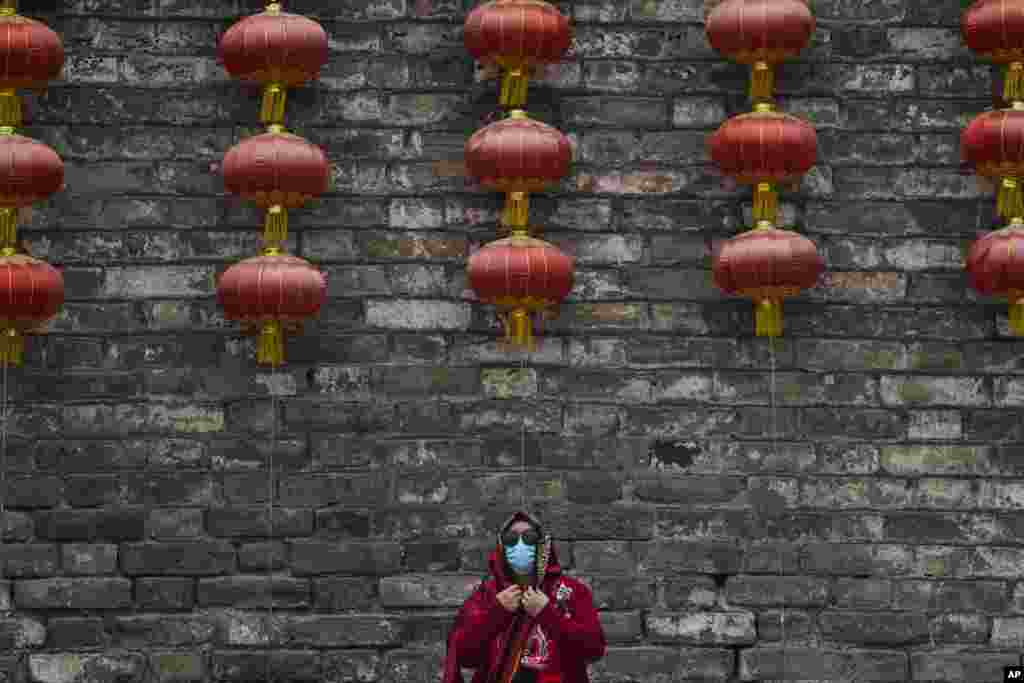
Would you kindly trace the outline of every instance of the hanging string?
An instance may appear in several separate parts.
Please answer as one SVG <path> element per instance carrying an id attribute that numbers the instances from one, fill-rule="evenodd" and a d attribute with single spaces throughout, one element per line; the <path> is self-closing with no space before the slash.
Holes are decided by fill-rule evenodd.
<path id="1" fill-rule="evenodd" d="M 521 422 L 521 471 L 520 494 L 520 509 L 527 512 L 525 502 L 526 492 L 526 414 L 524 409 Z M 521 368 L 522 378 L 525 379 L 526 371 L 526 358 L 525 353 L 521 361 Z"/>
<path id="2" fill-rule="evenodd" d="M 6 576 L 6 561 L 3 547 L 5 534 L 7 527 L 6 505 L 7 493 L 7 469 L 8 413 L 8 365 L 5 361 L 2 365 L 2 376 L 0 390 L 0 580 Z"/>
<path id="3" fill-rule="evenodd" d="M 271 441 L 267 456 L 267 472 L 268 476 L 267 493 L 266 525 L 267 545 L 266 561 L 267 583 L 267 624 L 266 628 L 268 643 L 267 657 L 265 663 L 265 675 L 266 683 L 271 683 L 271 667 L 273 640 L 274 597 L 273 590 L 274 545 L 273 540 L 273 522 L 275 491 L 274 481 L 274 458 L 278 437 L 278 367 L 275 363 L 272 370 L 270 388 L 272 402 L 272 428 Z"/>
<path id="4" fill-rule="evenodd" d="M 770 390 L 771 432 L 771 444 L 772 452 L 777 468 L 779 463 L 778 446 L 778 419 L 776 395 L 776 351 L 775 346 L 776 338 L 768 337 L 768 344 L 770 363 Z M 786 681 L 786 613 L 785 590 L 781 590 L 782 598 L 780 614 L 780 627 L 781 647 L 780 651 L 781 671 L 780 680 Z M 785 573 L 784 544 L 780 541 L 778 558 L 779 562 L 779 576 L 781 580 Z M 779 528 L 785 528 L 781 524 Z M 780 580 L 780 590 L 782 588 Z"/>

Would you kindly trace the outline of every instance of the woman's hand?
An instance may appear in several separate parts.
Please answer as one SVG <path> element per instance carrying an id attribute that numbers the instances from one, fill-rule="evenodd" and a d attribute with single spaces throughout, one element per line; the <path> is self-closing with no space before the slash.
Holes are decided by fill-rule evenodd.
<path id="1" fill-rule="evenodd" d="M 548 604 L 549 600 L 545 593 L 530 586 L 526 591 L 523 597 L 523 605 L 529 616 L 534 617 Z"/>

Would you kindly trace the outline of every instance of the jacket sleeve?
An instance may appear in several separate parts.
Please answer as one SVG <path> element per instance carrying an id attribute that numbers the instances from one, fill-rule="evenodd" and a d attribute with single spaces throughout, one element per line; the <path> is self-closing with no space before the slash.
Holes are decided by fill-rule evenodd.
<path id="1" fill-rule="evenodd" d="M 555 639 L 561 652 L 569 656 L 585 661 L 594 661 L 604 656 L 606 652 L 606 640 L 597 610 L 593 606 L 592 594 L 588 587 L 580 582 L 573 582 L 573 595 L 568 602 L 571 615 L 563 615 L 552 600 L 538 613 L 536 620 L 546 632 Z"/>
<path id="2" fill-rule="evenodd" d="M 481 584 L 460 608 L 448 638 L 448 651 L 447 656 L 457 667 L 478 668 L 484 667 L 489 656 L 489 647 L 492 641 L 512 623 L 515 615 L 502 607 L 486 584 Z"/>

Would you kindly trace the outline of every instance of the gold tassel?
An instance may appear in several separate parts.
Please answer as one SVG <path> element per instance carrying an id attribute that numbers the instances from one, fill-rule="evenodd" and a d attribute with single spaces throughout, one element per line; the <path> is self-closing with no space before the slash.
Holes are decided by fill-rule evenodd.
<path id="1" fill-rule="evenodd" d="M 783 327 L 782 320 L 782 307 L 780 301 L 765 300 L 756 302 L 755 307 L 756 335 L 761 337 L 765 336 L 770 337 L 776 337 L 781 336 Z"/>
<path id="2" fill-rule="evenodd" d="M 1011 62 L 1005 71 L 1003 98 L 1008 102 L 1024 100 L 1024 62 Z"/>
<path id="3" fill-rule="evenodd" d="M 753 65 L 751 73 L 750 96 L 752 100 L 757 101 L 771 98 L 774 85 L 774 74 L 772 66 L 768 62 L 759 61 Z"/>
<path id="4" fill-rule="evenodd" d="M 17 14 L 17 4 L 16 0 L 0 0 L 0 16 L 11 16 Z"/>
<path id="5" fill-rule="evenodd" d="M 279 83 L 270 83 L 264 87 L 261 105 L 260 116 L 261 122 L 265 124 L 283 124 L 286 100 L 286 89 Z"/>
<path id="6" fill-rule="evenodd" d="M 268 207 L 266 214 L 263 238 L 265 248 L 277 247 L 286 241 L 288 232 L 288 214 L 286 209 L 279 205 Z"/>
<path id="7" fill-rule="evenodd" d="M 506 329 L 506 344 L 512 347 L 524 348 L 531 351 L 534 350 L 534 340 L 532 332 L 532 322 L 528 312 L 524 309 L 520 308 L 512 311 L 504 318 Z"/>
<path id="8" fill-rule="evenodd" d="M 20 97 L 17 94 L 15 89 L 10 88 L 0 89 L 0 126 L 14 128 L 19 127 L 22 122 L 22 110 Z"/>
<path id="9" fill-rule="evenodd" d="M 1021 189 L 1016 178 L 1005 177 L 1001 179 L 997 199 L 997 214 L 1003 218 L 1010 219 L 1024 215 L 1024 198 L 1021 193 Z"/>
<path id="10" fill-rule="evenodd" d="M 502 80 L 500 96 L 500 104 L 504 107 L 521 107 L 526 103 L 529 80 L 529 65 L 523 64 L 505 70 L 502 76 Z"/>
<path id="11" fill-rule="evenodd" d="M 0 207 L 0 248 L 7 249 L 15 249 L 17 242 L 17 229 L 18 209 L 10 207 Z"/>
<path id="12" fill-rule="evenodd" d="M 529 208 L 529 195 L 524 192 L 511 192 L 506 194 L 506 199 L 502 217 L 502 223 L 510 230 L 512 234 L 522 234 L 527 232 Z"/>
<path id="13" fill-rule="evenodd" d="M 773 224 L 777 224 L 778 205 L 777 193 L 773 184 L 769 183 L 759 183 L 755 186 L 752 211 L 755 223 L 763 221 L 767 221 Z"/>
<path id="14" fill-rule="evenodd" d="M 273 321 L 263 324 L 258 341 L 257 362 L 263 365 L 280 366 L 284 361 L 284 345 L 283 332 L 279 321 Z"/>
<path id="15" fill-rule="evenodd" d="M 1018 301 L 1010 304 L 1009 309 L 1009 326 L 1012 333 L 1017 336 L 1024 336 L 1024 302 Z"/>
<path id="16" fill-rule="evenodd" d="M 11 366 L 21 366 L 23 361 L 24 342 L 24 338 L 19 331 L 13 328 L 8 328 L 0 332 L 0 365 Z"/>

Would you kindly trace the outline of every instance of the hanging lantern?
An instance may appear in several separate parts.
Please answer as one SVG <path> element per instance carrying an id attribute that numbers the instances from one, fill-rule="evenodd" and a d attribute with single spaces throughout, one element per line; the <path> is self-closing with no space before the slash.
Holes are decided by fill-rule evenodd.
<path id="1" fill-rule="evenodd" d="M 476 179 L 481 185 L 507 194 L 504 221 L 508 226 L 525 226 L 528 219 L 528 193 L 542 191 L 558 183 L 568 172 L 572 157 L 572 148 L 567 137 L 555 128 L 529 118 L 523 111 L 515 110 L 507 118 L 489 125 L 475 133 L 465 144 L 465 161 L 468 175 Z"/>
<path id="2" fill-rule="evenodd" d="M 809 44 L 815 28 L 815 20 L 805 0 L 724 0 L 711 11 L 706 20 L 706 35 L 711 46 L 730 60 L 752 66 L 750 97 L 756 101 L 771 98 L 774 83 L 774 65 L 796 56 Z"/>
<path id="3" fill-rule="evenodd" d="M 966 262 L 969 284 L 979 293 L 988 296 L 1005 296 L 1009 303 L 1009 326 L 1015 335 L 1024 336 L 1024 218 L 1014 217 L 1008 227 L 989 233 L 975 242 L 969 250 Z"/>
<path id="4" fill-rule="evenodd" d="M 18 239 L 16 234 L 18 209 L 46 199 L 62 188 L 64 179 L 64 164 L 55 151 L 43 143 L 14 133 L 10 127 L 0 127 L 0 248 L 13 247 Z"/>
<path id="5" fill-rule="evenodd" d="M 1004 85 L 1004 97 L 1006 101 L 1024 100 L 1024 4 L 1018 0 L 979 0 L 966 9 L 961 18 L 961 32 L 966 45 L 984 58 L 1007 67 Z"/>
<path id="6" fill-rule="evenodd" d="M 815 165 L 817 152 L 817 139 L 814 127 L 802 119 L 772 110 L 771 104 L 759 103 L 756 111 L 729 118 L 708 140 L 709 154 L 724 174 L 734 177 L 741 184 L 750 184 L 754 186 L 753 214 L 755 222 L 767 221 L 773 224 L 777 221 L 778 202 L 776 185 L 795 183 Z"/>
<path id="7" fill-rule="evenodd" d="M 550 315 L 571 291 L 573 284 L 573 260 L 551 244 L 515 231 L 512 236 L 487 244 L 470 257 L 467 270 L 469 283 L 481 302 L 496 306 L 506 334 L 506 344 L 532 350 L 534 346 L 534 323 L 546 315 Z"/>
<path id="8" fill-rule="evenodd" d="M 59 312 L 64 300 L 64 283 L 62 275 L 57 269 L 42 261 L 28 255 L 16 253 L 13 248 L 5 248 L 0 253 L 0 365 L 21 365 L 24 345 L 24 334 L 38 331 Z"/>
<path id="9" fill-rule="evenodd" d="M 568 18 L 562 15 L 557 8 L 541 0 L 492 0 L 477 7 L 468 15 L 464 25 L 464 44 L 473 57 L 483 62 L 494 62 L 504 69 L 500 98 L 501 106 L 520 107 L 526 102 L 529 72 L 531 65 L 558 62 L 571 46 L 572 34 Z"/>
<path id="10" fill-rule="evenodd" d="M 1021 187 L 1021 182 L 1024 175 L 1024 102 L 1015 103 L 1014 108 L 985 112 L 975 117 L 963 131 L 961 137 L 961 153 L 964 160 L 973 167 L 977 174 L 995 179 L 999 184 L 997 207 L 998 214 L 1007 219 L 1024 215 L 1024 194 Z"/>
<path id="11" fill-rule="evenodd" d="M 65 57 L 62 42 L 58 34 L 41 22 L 17 14 L 14 0 L 0 0 L 0 35 L 5 36 L 0 42 L 0 126 L 17 127 L 21 125 L 21 105 L 16 89 L 41 90 L 50 82 L 60 76 Z"/>
<path id="12" fill-rule="evenodd" d="M 257 360 L 259 363 L 277 366 L 284 362 L 284 332 L 294 333 L 300 330 L 304 320 L 316 316 L 326 299 L 326 280 L 322 273 L 304 259 L 268 250 L 264 254 L 246 259 L 229 268 L 222 274 L 217 287 L 217 298 L 228 320 L 242 321 L 244 331 L 259 333 Z"/>
<path id="13" fill-rule="evenodd" d="M 227 190 L 255 203 L 267 211 L 264 238 L 265 246 L 277 246 L 286 240 L 288 225 L 286 209 L 299 207 L 328 189 L 330 171 L 328 161 L 321 149 L 299 136 L 284 132 L 279 126 L 271 126 L 272 131 L 245 139 L 230 149 L 225 155 L 222 166 L 222 172 Z"/>
<path id="14" fill-rule="evenodd" d="M 264 91 L 261 109 L 261 120 L 265 123 L 283 123 L 286 94 L 286 88 L 301 85 L 316 78 L 328 59 L 328 36 L 319 23 L 306 17 L 282 11 L 279 3 L 272 3 L 261 13 L 247 17 L 234 24 L 223 34 L 219 46 L 219 56 L 226 70 L 234 77 L 263 84 Z"/>
<path id="15" fill-rule="evenodd" d="M 767 222 L 763 222 L 754 229 L 736 236 L 725 243 L 716 256 L 713 265 L 713 275 L 716 285 L 726 293 L 754 299 L 757 336 L 777 337 L 782 334 L 782 302 L 784 298 L 795 296 L 805 289 L 814 287 L 825 265 L 812 241 L 795 232 L 777 229 Z"/>

